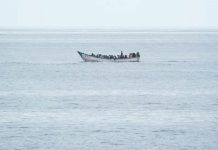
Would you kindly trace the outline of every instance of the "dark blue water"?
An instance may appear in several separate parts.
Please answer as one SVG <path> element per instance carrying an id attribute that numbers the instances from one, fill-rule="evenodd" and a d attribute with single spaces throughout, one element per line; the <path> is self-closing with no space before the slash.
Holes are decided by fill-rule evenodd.
<path id="1" fill-rule="evenodd" d="M 79 30 L 0 30 L 0 149 L 8 150 L 15 149 L 106 149 L 146 149 L 153 150 L 164 149 L 168 150 L 183 149 L 193 150 L 198 149 L 217 149 L 218 127 L 218 33 L 214 32 L 147 32 L 143 31 Z M 119 54 L 121 49 L 125 53 L 140 51 L 141 55 L 141 62 L 137 63 L 84 63 L 76 52 L 78 50 L 88 53 Z"/>

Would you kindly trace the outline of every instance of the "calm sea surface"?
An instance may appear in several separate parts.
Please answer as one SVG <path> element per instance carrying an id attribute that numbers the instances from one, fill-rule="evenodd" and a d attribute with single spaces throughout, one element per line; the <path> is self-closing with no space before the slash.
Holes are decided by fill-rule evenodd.
<path id="1" fill-rule="evenodd" d="M 86 150 L 90 149 L 103 150 L 124 149 L 173 150 L 214 150 L 218 148 L 218 32 L 162 32 L 91 30 L 0 30 L 0 150 L 57 149 L 69 150 L 76 149 Z M 88 53 L 119 54 L 121 50 L 126 54 L 133 51 L 141 53 L 141 63 L 83 63 L 76 50 Z"/>

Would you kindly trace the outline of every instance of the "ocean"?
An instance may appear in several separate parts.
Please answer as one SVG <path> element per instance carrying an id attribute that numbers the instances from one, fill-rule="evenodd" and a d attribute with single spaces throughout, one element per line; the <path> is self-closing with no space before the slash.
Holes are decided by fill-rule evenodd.
<path id="1" fill-rule="evenodd" d="M 55 30 L 43 29 L 0 29 L 0 150 L 27 150 L 32 149 L 61 150 L 86 150 L 90 149 L 101 150 L 137 150 L 141 149 L 154 150 L 214 150 L 218 148 L 218 32 L 172 31 L 116 30 L 105 30 L 59 29 Z M 95 63 L 83 62 L 77 52 L 78 50 L 87 53 L 97 53 L 118 55 L 122 49 L 124 54 L 139 51 L 141 55 L 140 62 L 115 63 L 109 62 Z"/>

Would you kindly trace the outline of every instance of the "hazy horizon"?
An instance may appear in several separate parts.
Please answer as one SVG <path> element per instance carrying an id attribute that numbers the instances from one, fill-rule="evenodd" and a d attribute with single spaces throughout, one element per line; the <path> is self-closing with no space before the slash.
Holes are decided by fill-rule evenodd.
<path id="1" fill-rule="evenodd" d="M 124 31 L 135 32 L 172 32 L 218 32 L 218 28 L 148 28 L 130 27 L 127 28 L 123 27 L 97 27 L 92 26 L 94 27 L 0 27 L 0 31 L 38 31 L 57 31 L 55 32 L 62 31 L 83 31 L 98 31 L 107 32 L 112 31 L 116 32 L 116 31 L 120 32 Z"/>

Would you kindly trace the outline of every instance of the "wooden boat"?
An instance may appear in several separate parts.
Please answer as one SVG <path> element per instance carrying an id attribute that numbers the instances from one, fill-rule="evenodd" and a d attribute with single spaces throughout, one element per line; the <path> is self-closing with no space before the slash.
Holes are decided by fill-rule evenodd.
<path id="1" fill-rule="evenodd" d="M 118 58 L 114 57 L 112 58 L 108 57 L 106 58 L 103 56 L 107 56 L 105 55 L 98 56 L 86 54 L 79 51 L 78 52 L 82 59 L 86 62 L 139 62 L 140 56 L 132 57 L 128 58 L 130 57 L 124 58 L 126 57 L 122 58 Z"/>

